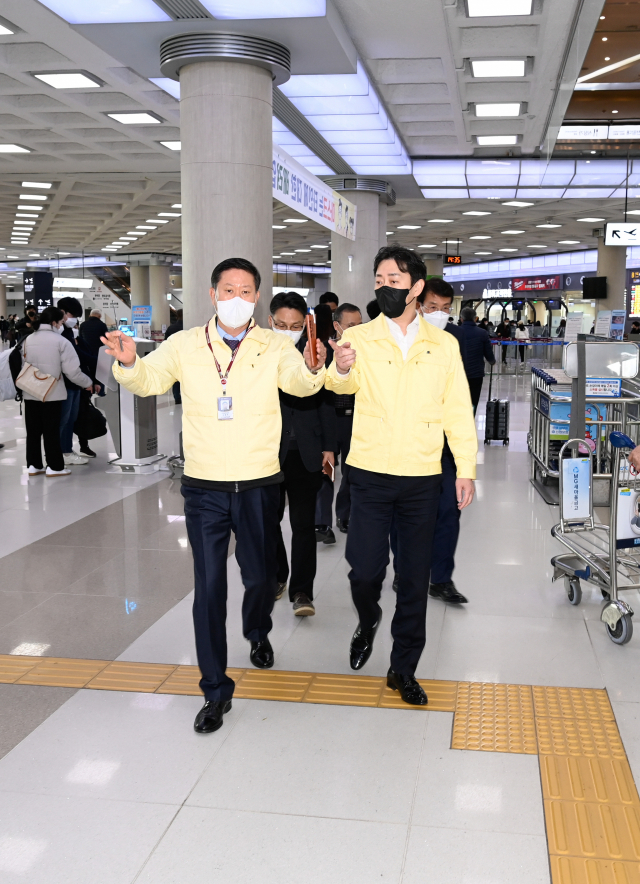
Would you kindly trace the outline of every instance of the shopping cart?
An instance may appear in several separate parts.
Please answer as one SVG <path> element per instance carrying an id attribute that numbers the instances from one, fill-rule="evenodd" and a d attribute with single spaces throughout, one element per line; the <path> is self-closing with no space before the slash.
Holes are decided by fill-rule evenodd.
<path id="1" fill-rule="evenodd" d="M 551 534 L 570 551 L 552 558 L 553 580 L 563 577 L 569 603 L 579 605 L 582 599 L 581 580 L 598 586 L 603 598 L 601 618 L 612 641 L 618 644 L 626 644 L 633 635 L 633 611 L 629 604 L 619 598 L 619 592 L 640 588 L 640 479 L 629 462 L 627 452 L 636 445 L 627 435 L 618 431 L 610 433 L 609 440 L 613 452 L 609 524 L 596 523 L 593 514 L 592 480 L 593 472 L 593 444 L 590 440 L 570 439 L 563 445 L 559 455 L 560 505 L 560 523 L 552 528 Z"/>

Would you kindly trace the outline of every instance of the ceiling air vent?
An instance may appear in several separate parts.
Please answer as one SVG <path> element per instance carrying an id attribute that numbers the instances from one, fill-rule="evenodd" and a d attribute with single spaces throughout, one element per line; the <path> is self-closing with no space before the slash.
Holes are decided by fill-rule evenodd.
<path id="1" fill-rule="evenodd" d="M 213 17 L 201 4 L 198 0 L 154 0 L 167 14 L 176 20 L 213 19 Z"/>

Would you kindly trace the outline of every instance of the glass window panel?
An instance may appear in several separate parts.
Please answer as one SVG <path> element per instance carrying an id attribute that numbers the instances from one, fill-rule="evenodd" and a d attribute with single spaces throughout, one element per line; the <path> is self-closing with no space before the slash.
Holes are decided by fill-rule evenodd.
<path id="1" fill-rule="evenodd" d="M 508 189 L 474 188 L 470 188 L 470 198 L 481 198 L 510 199 L 514 199 L 516 192 L 515 188 Z"/>
<path id="2" fill-rule="evenodd" d="M 607 198 L 611 196 L 612 192 L 611 188 L 591 188 L 569 187 L 565 192 L 565 198 L 583 198 L 587 199 L 594 198 Z"/>
<path id="3" fill-rule="evenodd" d="M 464 199 L 468 198 L 468 190 L 460 188 L 450 189 L 445 188 L 437 189 L 422 188 L 422 192 L 423 196 L 428 199 Z"/>
<path id="4" fill-rule="evenodd" d="M 416 182 L 420 185 L 439 185 L 451 187 L 461 186 L 466 188 L 467 184 L 465 173 L 465 160 L 416 160 L 413 164 L 413 172 Z"/>

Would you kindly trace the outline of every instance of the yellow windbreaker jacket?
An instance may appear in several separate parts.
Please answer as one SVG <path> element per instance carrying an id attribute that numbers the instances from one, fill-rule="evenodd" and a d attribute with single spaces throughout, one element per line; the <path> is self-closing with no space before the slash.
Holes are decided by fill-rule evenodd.
<path id="1" fill-rule="evenodd" d="M 205 338 L 205 327 L 198 327 L 176 333 L 143 359 L 138 358 L 130 370 L 114 364 L 113 373 L 118 382 L 139 396 L 157 395 L 168 391 L 176 381 L 180 381 L 183 413 L 183 445 L 185 457 L 185 475 L 195 479 L 236 482 L 264 478 L 277 474 L 281 470 L 278 457 L 281 433 L 281 417 L 278 388 L 297 397 L 310 396 L 323 387 L 325 373 L 324 367 L 315 376 L 307 368 L 301 355 L 288 336 L 253 326 L 242 341 L 225 389 L 221 384 L 216 365 Z M 211 345 L 224 375 L 231 358 L 231 351 L 218 334 L 214 317 L 208 324 Z M 217 420 L 217 398 L 223 395 L 233 398 L 233 420 Z"/>
<path id="2" fill-rule="evenodd" d="M 351 465 L 368 471 L 401 476 L 421 476 L 441 473 L 441 459 L 445 433 L 456 462 L 458 478 L 476 478 L 477 436 L 469 390 L 457 340 L 450 334 L 420 320 L 418 333 L 405 362 L 382 314 L 374 320 L 351 329 L 345 338 L 356 351 L 356 362 L 348 376 L 339 377 L 334 359 L 327 373 L 326 387 L 338 394 L 355 394 L 355 411 L 350 453 L 346 461 Z"/>

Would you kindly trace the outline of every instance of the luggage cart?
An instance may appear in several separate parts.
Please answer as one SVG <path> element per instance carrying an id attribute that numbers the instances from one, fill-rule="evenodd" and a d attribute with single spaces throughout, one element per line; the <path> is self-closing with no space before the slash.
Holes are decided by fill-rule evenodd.
<path id="1" fill-rule="evenodd" d="M 581 579 L 599 587 L 603 597 L 601 617 L 610 638 L 616 644 L 627 644 L 633 635 L 633 608 L 619 597 L 619 592 L 640 588 L 640 505 L 636 503 L 640 498 L 640 479 L 630 465 L 626 450 L 635 448 L 635 443 L 623 433 L 615 431 L 608 436 L 613 454 L 609 524 L 595 523 L 593 513 L 592 480 L 592 459 L 588 440 L 569 439 L 560 450 L 560 523 L 552 528 L 551 534 L 571 552 L 552 557 L 551 562 L 554 570 L 553 581 L 563 577 L 569 603 L 579 605 L 582 598 Z M 621 499 L 625 501 L 626 512 L 622 511 L 619 505 Z M 566 450 L 572 450 L 572 457 L 564 457 Z"/>

